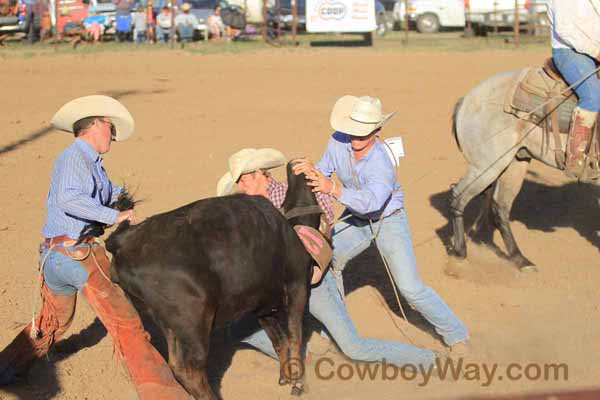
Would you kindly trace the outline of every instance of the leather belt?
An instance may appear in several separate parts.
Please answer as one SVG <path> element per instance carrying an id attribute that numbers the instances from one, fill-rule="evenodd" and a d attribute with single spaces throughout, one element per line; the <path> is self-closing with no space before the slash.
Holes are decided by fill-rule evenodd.
<path id="1" fill-rule="evenodd" d="M 75 245 L 78 241 L 79 240 L 72 239 L 67 235 L 55 236 L 57 237 L 47 238 L 44 239 L 44 243 L 48 245 L 56 244 L 60 244 L 65 247 L 69 247 Z M 88 237 L 79 241 L 81 243 L 91 243 L 94 238 L 92 237 Z"/>

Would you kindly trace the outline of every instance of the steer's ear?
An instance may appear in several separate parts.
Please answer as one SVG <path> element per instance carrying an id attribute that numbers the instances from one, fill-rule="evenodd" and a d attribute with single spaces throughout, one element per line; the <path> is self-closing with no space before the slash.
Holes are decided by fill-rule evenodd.
<path id="1" fill-rule="evenodd" d="M 330 245 L 328 241 L 321 233 L 312 227 L 301 225 L 296 225 L 294 228 L 303 245 L 312 258 L 316 261 L 322 271 L 325 271 L 331 261 L 333 253 Z"/>

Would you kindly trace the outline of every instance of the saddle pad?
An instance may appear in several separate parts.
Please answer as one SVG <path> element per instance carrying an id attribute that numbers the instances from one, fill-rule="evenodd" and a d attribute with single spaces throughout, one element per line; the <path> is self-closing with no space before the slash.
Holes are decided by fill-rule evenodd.
<path id="1" fill-rule="evenodd" d="M 525 120 L 538 124 L 542 122 L 552 108 L 541 105 L 554 96 L 554 104 L 561 104 L 558 106 L 559 124 L 559 132 L 567 134 L 569 130 L 571 119 L 571 115 L 577 103 L 577 99 L 575 95 L 567 96 L 557 96 L 567 88 L 564 82 L 554 80 L 541 68 L 526 68 L 520 75 L 511 90 L 509 90 L 505 99 L 504 111 L 514 115 L 519 118 Z"/>

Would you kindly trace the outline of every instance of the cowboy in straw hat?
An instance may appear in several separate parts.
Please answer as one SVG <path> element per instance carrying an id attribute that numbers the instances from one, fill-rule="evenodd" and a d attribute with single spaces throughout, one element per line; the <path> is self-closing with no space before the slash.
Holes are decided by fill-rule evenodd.
<path id="1" fill-rule="evenodd" d="M 174 22 L 177 29 L 178 34 L 180 42 L 192 41 L 194 34 L 194 30 L 199 24 L 198 20 L 194 14 L 190 13 L 191 7 L 190 3 L 185 2 L 181 7 L 182 13 L 178 14 L 175 18 Z"/>
<path id="2" fill-rule="evenodd" d="M 217 197 L 229 194 L 237 190 L 239 192 L 251 195 L 261 195 L 271 200 L 277 208 L 281 208 L 283 204 L 287 190 L 287 184 L 277 181 L 268 171 L 286 164 L 286 158 L 280 151 L 269 148 L 256 149 L 252 148 L 245 148 L 233 154 L 229 159 L 229 171 L 224 174 L 217 184 Z M 330 261 L 330 253 L 316 254 L 310 253 L 318 264 L 313 271 L 312 283 L 315 284 L 319 282 Z M 333 212 L 330 198 L 320 194 L 316 199 L 325 212 L 328 227 L 333 219 Z M 304 241 L 311 241 L 311 235 L 301 235 L 300 238 Z M 312 248 L 308 244 L 307 249 Z"/>
<path id="3" fill-rule="evenodd" d="M 433 352 L 395 341 L 361 337 L 357 331 L 336 286 L 335 279 L 329 274 L 321 274 L 327 268 L 321 264 L 321 268 L 314 267 L 311 294 L 309 300 L 309 312 L 322 323 L 346 356 L 357 361 L 377 361 L 383 359 L 400 367 L 408 363 L 430 365 L 434 359 Z M 268 173 L 272 169 L 284 165 L 286 159 L 282 153 L 274 149 L 242 149 L 229 157 L 229 171 L 224 174 L 217 184 L 217 195 L 227 195 L 235 191 L 252 195 L 262 195 L 271 201 L 276 208 L 281 208 L 287 192 L 287 183 L 279 182 Z M 277 354 L 264 330 L 260 330 L 252 335 L 242 340 L 277 360 Z M 330 224 L 334 216 L 330 196 L 318 191 L 315 196 L 325 213 Z M 326 352 L 331 342 L 320 340 L 319 336 L 314 336 L 310 343 L 310 351 L 316 354 Z M 232 328 L 234 334 L 241 336 L 243 329 Z M 320 341 L 315 343 L 314 338 Z"/>
<path id="4" fill-rule="evenodd" d="M 343 292 L 342 272 L 347 262 L 369 247 L 374 235 L 378 249 L 388 263 L 396 286 L 411 306 L 425 317 L 442 337 L 445 343 L 456 351 L 468 342 L 468 333 L 466 328 L 435 291 L 425 285 L 419 277 L 405 210 L 402 189 L 396 181 L 396 171 L 386 151 L 385 144 L 379 140 L 379 132 L 395 113 L 383 114 L 381 100 L 373 97 L 344 96 L 335 103 L 330 118 L 331 127 L 334 131 L 319 162 L 313 165 L 310 161 L 304 160 L 294 166 L 294 173 L 306 173 L 308 183 L 316 193 L 329 193 L 346 208 L 343 214 L 351 216 L 333 226 L 333 255 L 332 266 L 339 288 Z M 341 184 L 332 179 L 333 172 Z"/>
<path id="5" fill-rule="evenodd" d="M 165 361 L 152 345 L 137 313 L 120 288 L 108 280 L 110 263 L 102 245 L 87 238 L 79 239 L 83 229 L 91 220 L 111 225 L 127 220 L 134 222 L 133 210 L 120 212 L 108 206 L 117 199 L 123 189 L 110 181 L 102 165 L 102 155 L 110 151 L 111 141 L 124 141 L 134 133 L 134 122 L 130 113 L 121 103 L 111 97 L 94 95 L 75 99 L 64 105 L 52 118 L 54 128 L 75 134 L 75 140 L 57 158 L 52 171 L 48 196 L 46 221 L 42 231 L 44 238 L 40 246 L 40 277 L 42 305 L 40 312 L 0 354 L 0 382 L 7 383 L 26 371 L 33 361 L 46 355 L 52 344 L 66 332 L 73 320 L 78 290 L 84 296 L 112 337 L 117 354 L 121 357 L 131 377 L 140 399 L 189 399 L 187 392 L 179 386 Z"/>

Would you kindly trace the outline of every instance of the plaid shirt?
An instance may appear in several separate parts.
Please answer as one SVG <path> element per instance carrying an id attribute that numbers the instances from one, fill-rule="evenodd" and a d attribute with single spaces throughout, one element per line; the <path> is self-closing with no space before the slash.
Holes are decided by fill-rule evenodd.
<path id="1" fill-rule="evenodd" d="M 268 198 L 277 209 L 281 208 L 285 199 L 288 186 L 286 182 L 278 182 L 272 176 L 267 187 Z M 328 224 L 332 224 L 334 220 L 334 214 L 332 201 L 330 195 L 319 192 L 315 192 L 316 198 L 319 205 L 325 213 Z"/>

